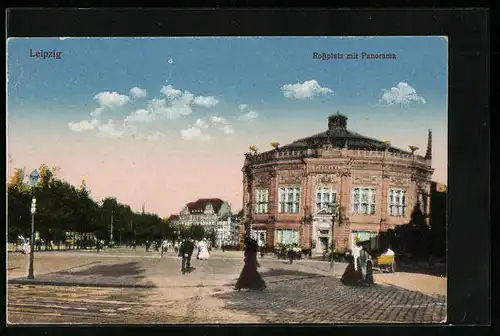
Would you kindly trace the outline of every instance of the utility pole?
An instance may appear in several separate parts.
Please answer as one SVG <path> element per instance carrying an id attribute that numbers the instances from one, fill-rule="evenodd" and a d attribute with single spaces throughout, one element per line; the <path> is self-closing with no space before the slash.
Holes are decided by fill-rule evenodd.
<path id="1" fill-rule="evenodd" d="M 113 230 L 114 214 L 114 209 L 112 209 L 111 217 L 110 230 L 110 245 L 114 244 L 113 243 Z"/>
<path id="2" fill-rule="evenodd" d="M 334 268 L 334 253 L 333 249 L 334 245 L 334 231 L 335 217 L 337 208 L 337 204 L 333 202 L 332 209 L 331 228 L 331 235 L 330 254 L 330 270 L 333 270 Z"/>

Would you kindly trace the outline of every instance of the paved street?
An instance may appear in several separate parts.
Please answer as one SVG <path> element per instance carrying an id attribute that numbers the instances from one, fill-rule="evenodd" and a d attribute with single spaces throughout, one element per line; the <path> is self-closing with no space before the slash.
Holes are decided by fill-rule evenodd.
<path id="1" fill-rule="evenodd" d="M 346 265 L 337 263 L 333 272 L 329 272 L 329 263 L 305 260 L 291 265 L 267 255 L 261 262 L 260 271 L 268 285 L 265 292 L 244 291 L 236 292 L 232 289 L 242 267 L 242 252 L 215 252 L 212 259 L 205 261 L 193 260 L 194 271 L 186 275 L 180 274 L 180 260 L 169 252 L 161 259 L 158 253 L 124 252 L 109 253 L 68 252 L 43 252 L 36 255 L 35 272 L 35 282 L 26 285 L 27 257 L 16 253 L 10 253 L 8 259 L 8 322 L 13 323 L 148 323 L 381 323 L 435 323 L 444 320 L 446 315 L 446 279 L 417 274 L 401 273 L 376 275 L 376 285 L 368 288 L 348 287 L 342 285 L 338 280 Z"/>

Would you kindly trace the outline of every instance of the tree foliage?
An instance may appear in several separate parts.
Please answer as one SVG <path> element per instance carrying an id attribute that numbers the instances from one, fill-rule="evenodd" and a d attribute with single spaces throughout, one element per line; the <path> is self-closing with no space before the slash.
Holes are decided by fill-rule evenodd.
<path id="1" fill-rule="evenodd" d="M 127 205 L 119 203 L 116 198 L 109 197 L 98 203 L 93 198 L 83 182 L 78 188 L 61 179 L 57 175 L 59 168 L 43 164 L 38 168 L 39 178 L 38 183 L 34 186 L 30 186 L 26 179 L 25 169 L 20 168 L 15 169 L 7 184 L 8 205 L 7 209 L 8 225 L 8 237 L 10 242 L 14 242 L 19 235 L 29 236 L 31 229 L 31 217 L 30 210 L 32 196 L 37 198 L 37 210 L 35 216 L 35 229 L 43 240 L 64 241 L 67 233 L 78 233 L 81 238 L 86 235 L 109 241 L 110 237 L 111 223 L 113 223 L 113 240 L 117 243 L 128 244 L 134 241 L 140 243 L 146 240 L 152 241 L 167 238 L 173 238 L 174 232 L 172 225 L 155 214 L 146 214 L 135 212 Z"/>

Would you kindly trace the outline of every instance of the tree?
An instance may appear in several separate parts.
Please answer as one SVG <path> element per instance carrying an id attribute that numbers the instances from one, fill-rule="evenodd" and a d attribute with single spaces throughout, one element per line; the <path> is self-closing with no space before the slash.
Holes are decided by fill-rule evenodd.
<path id="1" fill-rule="evenodd" d="M 24 182 L 25 173 L 25 169 L 21 168 L 15 168 L 13 174 L 10 179 L 9 186 L 14 186 L 18 187 L 24 184 L 23 180 Z"/>
<path id="2" fill-rule="evenodd" d="M 28 236 L 31 231 L 31 219 L 30 208 L 32 195 L 37 198 L 37 211 L 35 215 L 35 227 L 40 233 L 42 239 L 60 241 L 65 239 L 66 232 L 79 232 L 83 237 L 92 232 L 100 239 L 109 239 L 111 219 L 113 222 L 114 239 L 121 237 L 123 242 L 135 240 L 141 241 L 150 240 L 156 240 L 174 236 L 175 228 L 167 221 L 163 220 L 155 214 L 134 213 L 129 206 L 118 202 L 115 197 L 107 197 L 100 206 L 91 196 L 83 181 L 79 188 L 57 177 L 58 167 L 49 168 L 46 164 L 41 164 L 38 170 L 40 177 L 36 186 L 31 187 L 24 181 L 25 169 L 15 169 L 7 184 L 8 213 L 8 238 L 11 242 L 16 241 L 18 235 Z M 203 232 L 195 231 L 195 235 L 203 238 Z"/>

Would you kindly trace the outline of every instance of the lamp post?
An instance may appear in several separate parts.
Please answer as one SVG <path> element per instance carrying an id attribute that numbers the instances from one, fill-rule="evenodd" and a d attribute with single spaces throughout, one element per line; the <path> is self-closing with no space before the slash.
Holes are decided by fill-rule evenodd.
<path id="1" fill-rule="evenodd" d="M 32 193 L 31 214 L 31 228 L 30 249 L 29 262 L 28 279 L 34 279 L 34 253 L 35 249 L 34 244 L 35 236 L 34 217 L 36 210 L 36 199 L 34 193 L 34 188 L 39 178 L 39 172 L 35 169 L 30 175 L 29 180 Z"/>
<path id="2" fill-rule="evenodd" d="M 330 264 L 330 270 L 333 270 L 334 266 L 333 248 L 334 242 L 334 230 L 335 218 L 337 210 L 337 202 L 336 204 L 335 202 L 330 204 L 330 209 L 332 213 L 331 224 L 331 242 L 330 246 L 331 250 L 330 253 L 331 257 Z"/>
<path id="3" fill-rule="evenodd" d="M 110 223 L 110 244 L 109 242 L 110 248 L 112 248 L 114 244 L 113 241 L 113 236 L 114 226 L 113 228 L 114 220 L 114 209 L 112 208 Z"/>

